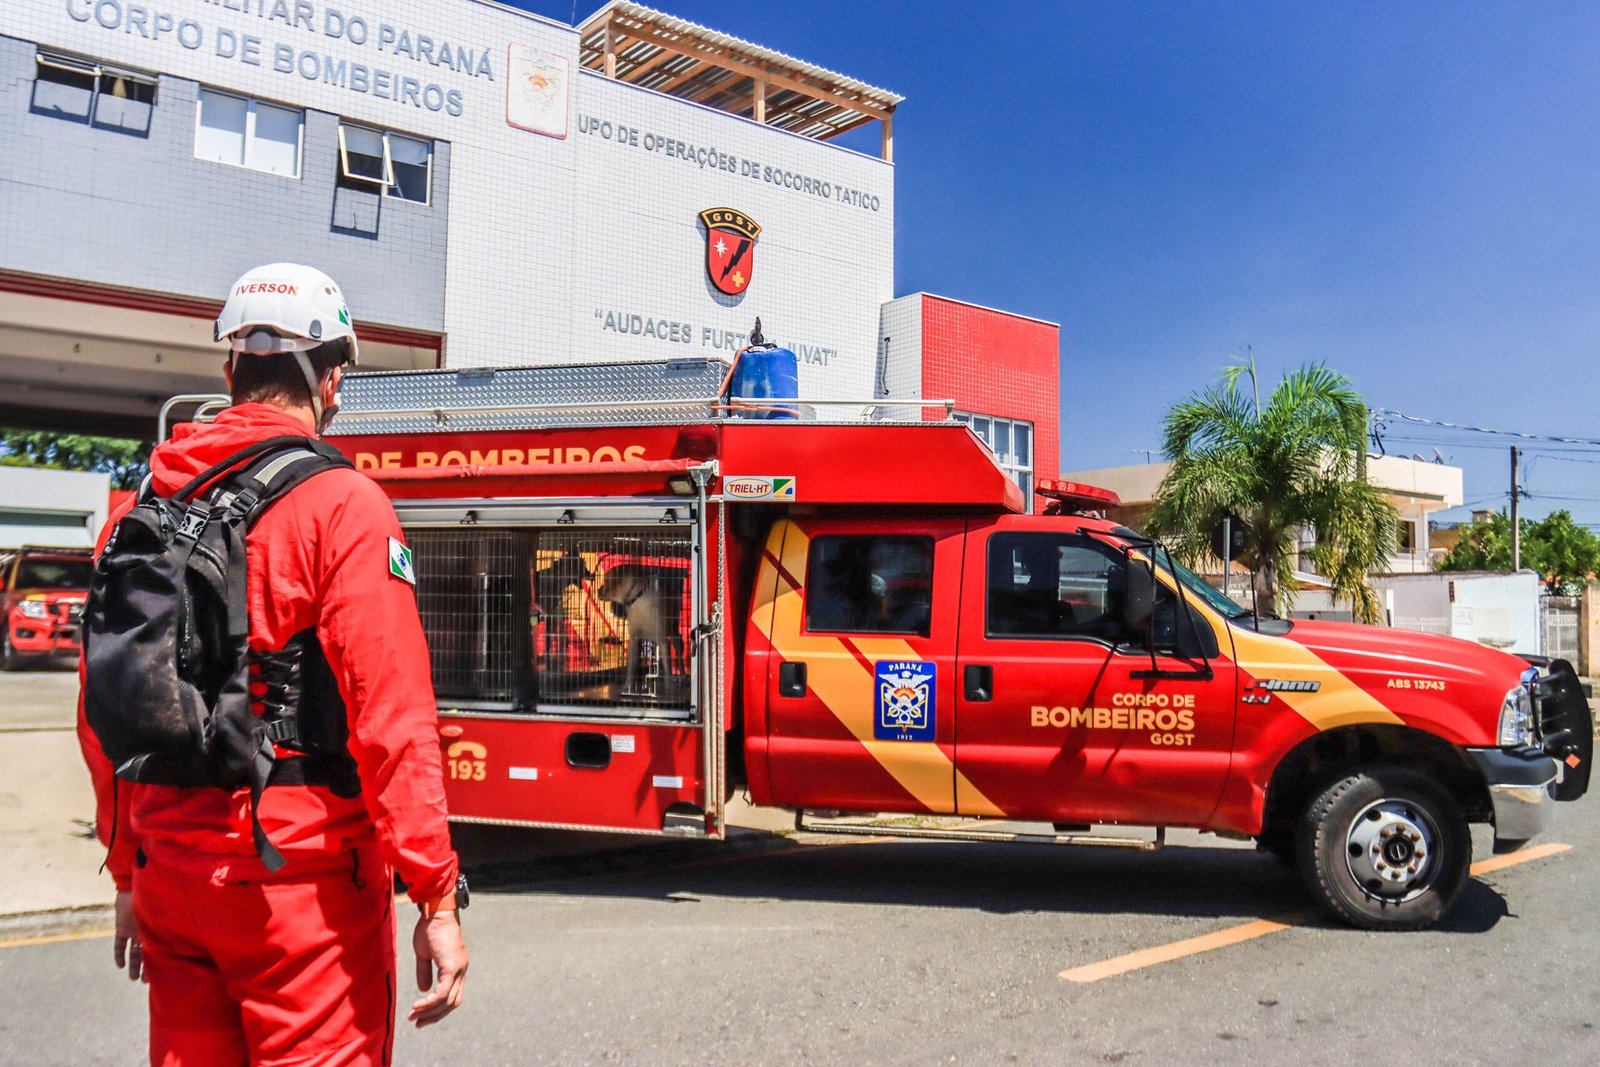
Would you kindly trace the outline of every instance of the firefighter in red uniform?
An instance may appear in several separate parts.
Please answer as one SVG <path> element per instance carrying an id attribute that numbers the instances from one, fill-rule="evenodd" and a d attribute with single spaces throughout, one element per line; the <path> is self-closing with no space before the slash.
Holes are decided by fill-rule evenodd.
<path id="1" fill-rule="evenodd" d="M 439 1021 L 461 1003 L 467 956 L 458 917 L 458 868 L 449 840 L 428 653 L 416 606 L 410 564 L 394 510 L 377 486 L 351 469 L 335 469 L 308 480 L 265 513 L 247 538 L 250 647 L 255 651 L 282 649 L 290 638 L 313 627 L 347 709 L 350 754 L 360 790 L 273 784 L 261 796 L 258 819 L 287 862 L 271 874 L 253 845 L 249 791 L 119 784 L 80 710 L 79 735 L 96 786 L 100 832 L 116 887 L 115 963 L 149 984 L 151 1062 L 178 1065 L 387 1065 L 392 1051 L 396 970 L 392 872 L 397 872 L 421 911 L 412 939 L 421 996 L 408 1013 L 418 1027 Z M 323 272 L 293 264 L 271 264 L 249 272 L 236 283 L 217 322 L 217 336 L 232 348 L 225 370 L 235 404 L 209 425 L 185 424 L 151 454 L 153 487 L 168 495 L 205 469 L 255 442 L 276 436 L 320 433 L 336 409 L 342 366 L 356 361 L 356 342 L 342 293 Z"/>

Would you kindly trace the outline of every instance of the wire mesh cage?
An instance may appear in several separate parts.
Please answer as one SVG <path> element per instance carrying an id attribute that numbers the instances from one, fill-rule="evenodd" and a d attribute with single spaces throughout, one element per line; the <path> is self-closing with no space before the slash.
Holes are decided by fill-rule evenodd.
<path id="1" fill-rule="evenodd" d="M 437 696 L 458 706 L 500 710 L 682 711 L 690 708 L 691 540 L 688 531 L 627 527 L 574 529 L 483 529 L 419 530 L 412 533 L 419 603 L 431 651 Z"/>

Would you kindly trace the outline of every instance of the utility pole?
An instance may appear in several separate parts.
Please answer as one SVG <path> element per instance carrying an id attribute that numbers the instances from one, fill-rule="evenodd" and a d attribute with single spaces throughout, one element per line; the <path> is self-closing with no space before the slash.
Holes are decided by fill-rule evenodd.
<path id="1" fill-rule="evenodd" d="M 1510 447 L 1511 492 L 1509 513 L 1511 530 L 1513 571 L 1520 570 L 1520 551 L 1521 545 L 1520 536 L 1519 507 L 1520 489 L 1518 479 L 1519 449 L 1516 445 Z"/>

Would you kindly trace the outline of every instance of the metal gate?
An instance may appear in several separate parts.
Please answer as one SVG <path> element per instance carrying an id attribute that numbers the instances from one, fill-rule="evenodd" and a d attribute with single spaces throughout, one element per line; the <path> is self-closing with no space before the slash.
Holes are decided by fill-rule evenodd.
<path id="1" fill-rule="evenodd" d="M 1564 659 L 1577 666 L 1579 659 L 1579 630 L 1581 598 L 1568 596 L 1545 596 L 1540 598 L 1540 652 L 1545 656 Z"/>
<path id="2" fill-rule="evenodd" d="M 565 742 L 564 765 L 598 775 L 611 766 L 611 753 L 640 754 L 654 768 L 643 780 L 651 790 L 685 790 L 689 765 L 673 753 L 699 753 L 695 798 L 703 834 L 722 837 L 725 774 L 722 606 L 708 581 L 724 567 L 721 536 L 712 541 L 703 479 L 695 498 L 585 498 L 553 503 L 496 499 L 395 501 L 414 559 L 418 604 L 429 646 L 442 730 L 481 763 L 489 749 L 505 756 L 510 781 L 551 781 L 549 751 L 541 761 L 530 754 L 554 737 Z M 451 782 L 465 809 L 451 818 L 519 825 L 650 832 L 636 824 L 639 808 L 632 793 L 618 801 L 628 822 L 586 801 L 584 814 L 553 817 L 540 813 L 538 796 L 568 801 L 554 792 L 521 790 L 514 802 L 477 766 L 470 781 Z"/>

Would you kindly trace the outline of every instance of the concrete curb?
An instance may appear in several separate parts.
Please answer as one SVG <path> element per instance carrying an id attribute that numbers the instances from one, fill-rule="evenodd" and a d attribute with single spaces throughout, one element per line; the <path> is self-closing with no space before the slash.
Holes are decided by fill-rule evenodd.
<path id="1" fill-rule="evenodd" d="M 0 916 L 0 941 L 11 939 L 81 933 L 112 929 L 114 922 L 114 908 L 110 903 L 14 913 Z"/>

